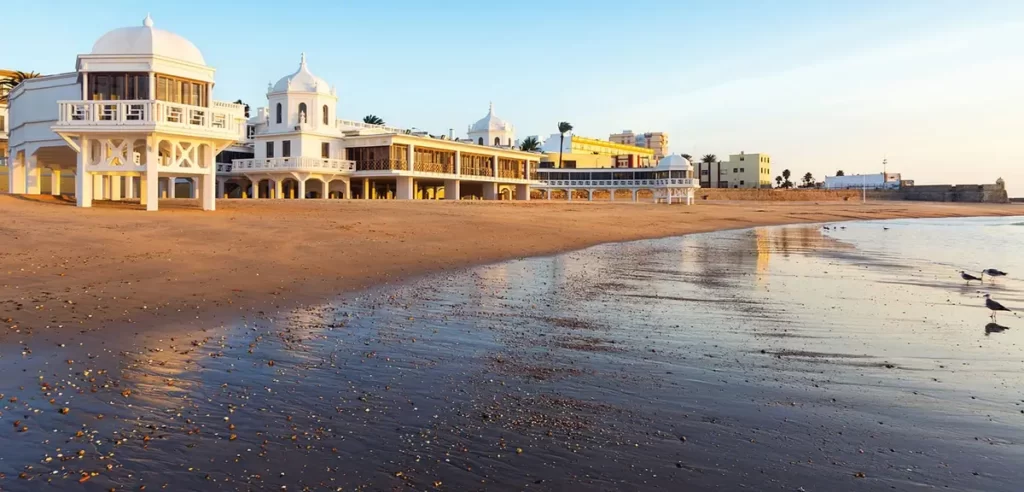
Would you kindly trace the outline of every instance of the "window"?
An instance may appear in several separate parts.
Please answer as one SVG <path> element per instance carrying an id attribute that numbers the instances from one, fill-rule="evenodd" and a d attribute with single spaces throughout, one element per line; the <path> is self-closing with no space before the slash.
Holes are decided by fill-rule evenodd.
<path id="1" fill-rule="evenodd" d="M 274 156 L 274 142 L 271 141 L 266 143 L 266 157 L 269 158 L 273 158 Z"/>
<path id="2" fill-rule="evenodd" d="M 745 160 L 745 156 L 741 155 L 740 157 L 740 161 L 744 161 Z"/>
<path id="3" fill-rule="evenodd" d="M 501 145 L 500 141 L 500 137 L 495 137 L 494 141 L 494 145 L 496 146 L 500 146 Z"/>
<path id="4" fill-rule="evenodd" d="M 298 107 L 298 112 L 300 120 L 299 121 L 300 123 L 304 123 L 308 122 L 308 116 L 307 105 L 304 103 L 300 103 Z"/>
<path id="5" fill-rule="evenodd" d="M 576 168 L 576 162 L 577 161 L 574 160 L 570 161 L 564 161 L 563 164 L 563 168 L 567 168 L 574 169 Z"/>
<path id="6" fill-rule="evenodd" d="M 324 142 L 321 144 L 321 148 L 322 158 L 326 158 L 324 159 L 330 158 L 330 146 L 329 142 Z"/>
<path id="7" fill-rule="evenodd" d="M 743 173 L 744 171 L 745 173 L 745 169 L 744 168 L 740 168 L 739 172 Z"/>
<path id="8" fill-rule="evenodd" d="M 279 102 L 276 106 L 276 123 L 281 125 L 282 121 L 282 106 Z"/>
<path id="9" fill-rule="evenodd" d="M 329 120 L 329 109 L 327 105 L 324 105 L 322 109 L 323 113 L 322 117 L 324 126 L 325 125 L 330 125 Z"/>
<path id="10" fill-rule="evenodd" d="M 290 140 L 284 140 L 282 143 L 282 157 L 290 157 L 291 144 Z"/>
<path id="11" fill-rule="evenodd" d="M 740 185 L 745 185 L 745 181 L 743 180 L 741 180 L 740 183 Z"/>
<path id="12" fill-rule="evenodd" d="M 162 75 L 156 75 L 157 93 L 157 100 L 172 102 L 207 107 L 207 84 L 202 82 L 195 81 Z M 137 88 L 140 92 L 142 88 Z M 148 87 L 148 80 L 146 84 Z"/>
<path id="13" fill-rule="evenodd" d="M 709 170 L 707 169 L 702 169 L 701 171 L 701 175 L 704 176 L 710 175 L 709 174 Z"/>
<path id="14" fill-rule="evenodd" d="M 483 138 L 481 137 L 479 138 L 478 139 L 478 145 L 484 145 L 483 140 Z"/>
<path id="15" fill-rule="evenodd" d="M 255 126 L 251 125 L 247 125 L 247 139 L 253 139 L 255 134 Z"/>
<path id="16" fill-rule="evenodd" d="M 5 129 L 5 117 L 4 115 L 0 115 L 0 131 L 4 131 Z"/>
<path id="17" fill-rule="evenodd" d="M 735 173 L 739 171 L 738 170 L 737 168 L 733 168 L 733 172 Z"/>
<path id="18" fill-rule="evenodd" d="M 151 99 L 149 92 L 149 74 L 145 73 L 91 73 L 88 82 L 88 97 L 93 100 L 146 100 Z"/>

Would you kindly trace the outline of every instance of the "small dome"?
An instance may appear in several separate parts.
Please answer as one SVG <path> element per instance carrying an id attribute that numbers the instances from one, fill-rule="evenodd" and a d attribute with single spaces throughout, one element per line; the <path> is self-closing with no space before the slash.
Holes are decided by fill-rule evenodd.
<path id="1" fill-rule="evenodd" d="M 299 69 L 293 74 L 280 79 L 273 87 L 271 92 L 310 92 L 324 94 L 332 94 L 330 86 L 326 80 L 316 76 L 310 72 L 306 64 L 305 54 L 303 53 L 301 57 Z"/>
<path id="2" fill-rule="evenodd" d="M 483 132 L 496 132 L 511 131 L 513 130 L 512 125 L 509 124 L 495 115 L 493 106 L 493 102 L 490 106 L 488 115 L 471 126 L 470 133 Z"/>
<path id="3" fill-rule="evenodd" d="M 96 55 L 144 55 L 165 57 L 199 65 L 206 65 L 203 55 L 197 47 L 185 38 L 171 32 L 154 28 L 152 19 L 148 14 L 142 26 L 119 28 L 105 34 L 94 43 L 91 54 Z"/>
<path id="4" fill-rule="evenodd" d="M 691 162 L 687 159 L 678 154 L 674 154 L 662 158 L 658 163 L 656 168 L 662 170 L 679 170 L 692 171 L 693 168 Z"/>

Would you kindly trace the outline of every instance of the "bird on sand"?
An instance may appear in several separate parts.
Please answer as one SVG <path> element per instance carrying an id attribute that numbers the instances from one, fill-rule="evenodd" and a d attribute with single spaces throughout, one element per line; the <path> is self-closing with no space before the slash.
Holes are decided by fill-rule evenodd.
<path id="1" fill-rule="evenodd" d="M 1001 271 L 997 269 L 990 268 L 982 271 L 982 276 L 987 275 L 991 277 L 999 277 L 1006 276 L 1008 273 Z"/>
<path id="2" fill-rule="evenodd" d="M 985 298 L 985 303 L 986 307 L 992 311 L 992 316 L 993 322 L 996 318 L 996 312 L 1001 311 L 1013 312 L 998 302 L 991 299 L 990 294 L 985 293 L 983 297 Z"/>
<path id="3" fill-rule="evenodd" d="M 977 277 L 967 273 L 965 271 L 961 271 L 960 274 L 961 274 L 961 278 L 965 280 L 969 286 L 971 281 L 977 281 L 982 282 L 982 278 Z"/>

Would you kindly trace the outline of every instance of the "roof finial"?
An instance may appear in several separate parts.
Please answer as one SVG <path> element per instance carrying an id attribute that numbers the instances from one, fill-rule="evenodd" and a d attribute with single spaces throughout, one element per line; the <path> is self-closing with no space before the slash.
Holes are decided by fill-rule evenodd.
<path id="1" fill-rule="evenodd" d="M 302 51 L 301 56 L 300 66 L 305 67 L 306 63 L 306 59 L 304 51 L 303 53 Z"/>
<path id="2" fill-rule="evenodd" d="M 493 101 L 489 102 L 489 114 L 494 114 L 494 108 Z"/>
<path id="3" fill-rule="evenodd" d="M 153 26 L 153 21 L 149 13 L 147 13 L 147 15 L 143 22 L 143 26 L 146 27 L 152 28 Z"/>

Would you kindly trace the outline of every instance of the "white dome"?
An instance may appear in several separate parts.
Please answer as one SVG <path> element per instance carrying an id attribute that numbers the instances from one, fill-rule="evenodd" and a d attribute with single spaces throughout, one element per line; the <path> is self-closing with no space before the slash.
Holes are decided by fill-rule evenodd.
<path id="1" fill-rule="evenodd" d="M 693 167 L 690 161 L 680 155 L 675 154 L 664 157 L 657 164 L 656 168 L 660 170 L 677 170 L 692 171 Z"/>
<path id="2" fill-rule="evenodd" d="M 299 69 L 293 74 L 280 79 L 273 87 L 271 92 L 310 92 L 324 94 L 331 94 L 331 88 L 327 81 L 311 73 L 307 67 L 304 53 L 302 53 Z"/>
<path id="3" fill-rule="evenodd" d="M 94 43 L 91 54 L 96 55 L 140 55 L 159 56 L 183 61 L 199 65 L 206 65 L 204 58 L 197 47 L 185 38 L 171 32 L 154 28 L 152 19 L 147 15 L 142 26 L 119 28 L 105 34 Z"/>
<path id="4" fill-rule="evenodd" d="M 471 126 L 470 133 L 483 132 L 496 132 L 511 131 L 513 130 L 512 126 L 496 116 L 494 113 L 493 103 L 490 106 L 488 115 Z"/>

